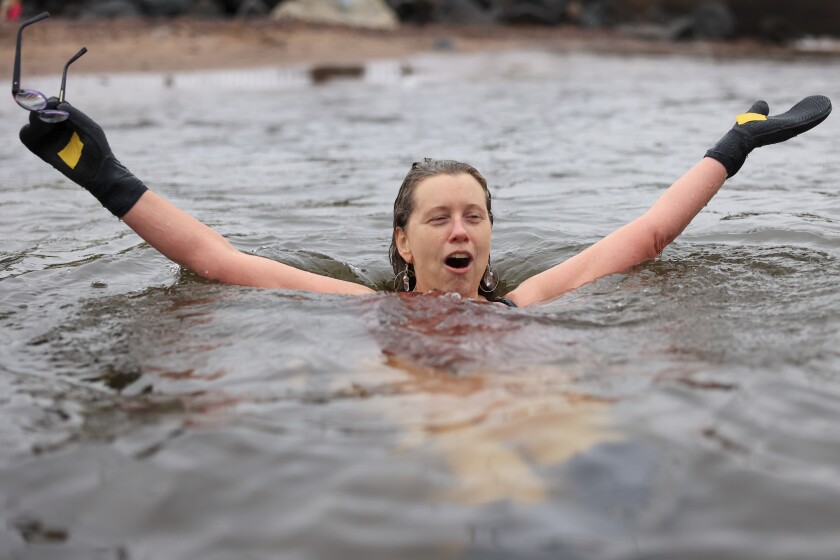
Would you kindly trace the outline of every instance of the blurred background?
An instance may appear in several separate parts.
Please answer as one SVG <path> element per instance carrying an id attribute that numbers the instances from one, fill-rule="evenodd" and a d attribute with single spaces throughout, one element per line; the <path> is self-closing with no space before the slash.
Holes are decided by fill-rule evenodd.
<path id="1" fill-rule="evenodd" d="M 398 24 L 509 25 L 578 26 L 593 28 L 614 28 L 633 36 L 674 41 L 700 39 L 725 40 L 747 37 L 775 43 L 782 43 L 811 36 L 840 36 L 840 3 L 835 0 L 646 0 L 26 0 L 2 0 L 3 19 L 13 20 L 47 10 L 56 15 L 74 18 L 173 17 L 186 16 L 211 18 L 293 16 L 297 19 L 320 21 L 318 14 L 330 10 L 337 11 L 339 24 L 344 13 L 348 24 L 358 21 L 353 15 L 356 10 L 370 13 L 379 10 L 387 16 L 378 20 Z"/>

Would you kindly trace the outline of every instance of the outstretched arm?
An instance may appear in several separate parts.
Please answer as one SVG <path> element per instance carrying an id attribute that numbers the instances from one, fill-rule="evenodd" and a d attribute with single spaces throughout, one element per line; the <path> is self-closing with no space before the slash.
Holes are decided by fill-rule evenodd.
<path id="1" fill-rule="evenodd" d="M 82 112 L 67 103 L 60 103 L 57 108 L 70 114 L 66 122 L 58 123 L 42 123 L 35 112 L 30 114 L 30 123 L 21 129 L 20 138 L 31 151 L 52 165 L 66 176 L 92 193 L 107 209 L 120 218 L 153 247 L 172 260 L 204 277 L 228 283 L 257 287 L 294 289 L 326 293 L 357 294 L 372 293 L 371 289 L 364 286 L 311 273 L 271 260 L 240 252 L 215 231 L 150 191 L 113 156 L 102 129 Z"/>
<path id="2" fill-rule="evenodd" d="M 603 276 L 624 271 L 642 262 L 655 258 L 672 241 L 679 235 L 717 192 L 726 179 L 726 169 L 718 162 L 709 158 L 704 158 L 668 189 L 644 215 L 627 224 L 568 260 L 528 279 L 507 296 L 521 307 L 555 298 L 564 293 Z"/>
<path id="3" fill-rule="evenodd" d="M 813 96 L 805 99 L 783 115 L 768 117 L 769 109 L 765 102 L 759 101 L 752 106 L 749 112 L 738 116 L 736 125 L 707 153 L 705 158 L 674 183 L 644 215 L 624 226 L 580 253 L 558 265 L 525 281 L 507 296 L 521 307 L 555 298 L 568 291 L 606 275 L 623 272 L 635 265 L 654 258 L 681 233 L 718 191 L 726 179 L 737 173 L 751 150 L 757 147 L 786 140 L 815 126 L 824 120 L 831 111 L 831 102 L 823 96 Z"/>
<path id="4" fill-rule="evenodd" d="M 281 288 L 314 292 L 359 295 L 373 292 L 365 286 L 304 271 L 266 258 L 244 253 L 236 249 L 220 234 L 151 191 L 146 191 L 123 217 L 123 221 L 152 246 L 174 262 L 206 278 L 232 284 L 268 288 Z"/>

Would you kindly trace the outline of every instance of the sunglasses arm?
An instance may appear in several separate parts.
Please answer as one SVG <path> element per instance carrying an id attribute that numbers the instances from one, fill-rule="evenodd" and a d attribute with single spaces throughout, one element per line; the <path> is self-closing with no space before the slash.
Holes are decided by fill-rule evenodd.
<path id="1" fill-rule="evenodd" d="M 59 95 L 59 103 L 64 102 L 65 93 L 66 85 L 66 79 L 68 70 L 70 65 L 87 52 L 87 47 L 82 47 L 65 65 L 63 71 L 61 85 Z"/>
<path id="2" fill-rule="evenodd" d="M 20 91 L 20 74 L 21 58 L 22 32 L 25 27 L 47 18 L 50 16 L 49 12 L 44 12 L 22 23 L 18 30 L 13 74 L 12 89 L 12 94 L 15 95 Z"/>

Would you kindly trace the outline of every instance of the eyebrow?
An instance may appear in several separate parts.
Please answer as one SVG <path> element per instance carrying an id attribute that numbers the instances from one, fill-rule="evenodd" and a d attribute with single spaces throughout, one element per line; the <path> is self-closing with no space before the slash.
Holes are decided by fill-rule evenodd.
<path id="1" fill-rule="evenodd" d="M 450 207 L 446 205 L 438 205 L 424 212 L 422 215 L 427 216 L 434 213 L 442 211 L 450 211 Z M 471 203 L 466 206 L 465 210 L 477 209 L 483 213 L 487 214 L 486 208 L 479 204 L 475 203 Z"/>

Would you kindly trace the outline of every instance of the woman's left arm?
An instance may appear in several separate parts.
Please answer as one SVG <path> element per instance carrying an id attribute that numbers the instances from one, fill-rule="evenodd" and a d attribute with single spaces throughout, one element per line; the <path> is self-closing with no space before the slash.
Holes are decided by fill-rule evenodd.
<path id="1" fill-rule="evenodd" d="M 558 265 L 526 280 L 507 296 L 521 307 L 553 299 L 568 291 L 607 275 L 626 271 L 633 266 L 654 258 L 682 232 L 718 191 L 726 179 L 736 174 L 752 149 L 769 144 L 781 142 L 812 128 L 824 120 L 831 111 L 831 104 L 827 97 L 813 96 L 804 99 L 787 112 L 779 116 L 768 117 L 769 109 L 764 101 L 756 102 L 747 113 L 738 116 L 736 125 L 707 153 L 705 158 L 674 183 L 644 215 L 622 227 L 580 253 Z"/>
<path id="2" fill-rule="evenodd" d="M 726 169 L 718 162 L 710 158 L 704 158 L 669 188 L 644 215 L 627 224 L 568 260 L 528 279 L 507 296 L 521 307 L 555 298 L 564 293 L 603 276 L 624 271 L 638 264 L 656 257 L 672 241 L 679 235 L 717 192 L 727 178 Z"/>

